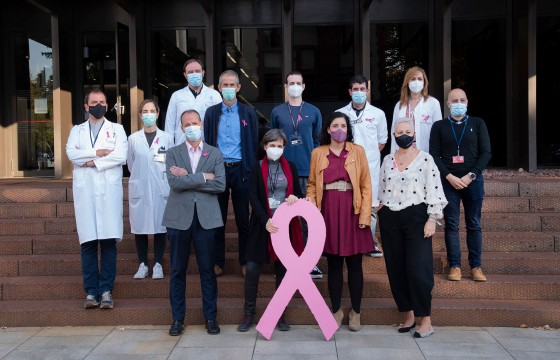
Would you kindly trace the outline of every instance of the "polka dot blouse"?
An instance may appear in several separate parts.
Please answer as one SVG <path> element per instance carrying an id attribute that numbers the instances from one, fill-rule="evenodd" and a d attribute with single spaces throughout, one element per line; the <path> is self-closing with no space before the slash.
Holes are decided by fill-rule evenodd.
<path id="1" fill-rule="evenodd" d="M 398 168 L 394 155 L 387 155 L 384 159 L 381 169 L 381 174 L 379 190 L 379 200 L 382 205 L 387 206 L 394 211 L 398 211 L 413 205 L 424 203 L 428 205 L 427 213 L 432 214 L 437 214 L 438 218 L 442 216 L 443 208 L 447 205 L 447 201 L 443 191 L 440 177 L 440 173 L 431 155 L 421 150 L 416 158 L 401 172 Z"/>

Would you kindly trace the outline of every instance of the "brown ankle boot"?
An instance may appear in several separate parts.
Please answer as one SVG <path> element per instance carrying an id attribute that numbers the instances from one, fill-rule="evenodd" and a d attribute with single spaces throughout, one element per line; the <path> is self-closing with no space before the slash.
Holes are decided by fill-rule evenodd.
<path id="1" fill-rule="evenodd" d="M 342 309 L 340 309 L 335 313 L 333 315 L 338 325 L 338 327 L 340 327 L 344 316 Z"/>
<path id="2" fill-rule="evenodd" d="M 349 314 L 349 329 L 352 331 L 359 331 L 361 327 L 360 320 L 360 314 L 353 311 L 355 310 L 352 309 Z"/>

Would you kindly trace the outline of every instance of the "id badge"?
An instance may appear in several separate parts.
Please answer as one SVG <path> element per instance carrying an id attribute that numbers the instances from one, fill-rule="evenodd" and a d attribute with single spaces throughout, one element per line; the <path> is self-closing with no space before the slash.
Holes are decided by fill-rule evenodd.
<path id="1" fill-rule="evenodd" d="M 453 156 L 452 158 L 452 162 L 455 164 L 464 163 L 464 157 L 460 155 L 456 155 L 458 156 Z"/>
<path id="2" fill-rule="evenodd" d="M 275 209 L 280 205 L 280 201 L 274 198 L 268 198 L 269 205 L 270 209 Z"/>
<path id="3" fill-rule="evenodd" d="M 290 136 L 290 141 L 292 145 L 301 145 L 302 143 L 302 137 L 299 135 L 295 134 Z"/>
<path id="4" fill-rule="evenodd" d="M 154 155 L 154 161 L 157 162 L 165 163 L 166 159 L 166 154 L 164 153 L 159 153 Z"/>

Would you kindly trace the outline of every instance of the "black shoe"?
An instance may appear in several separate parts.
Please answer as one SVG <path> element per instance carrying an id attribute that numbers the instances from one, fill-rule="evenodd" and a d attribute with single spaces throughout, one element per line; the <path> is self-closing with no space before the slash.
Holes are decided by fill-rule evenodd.
<path id="1" fill-rule="evenodd" d="M 237 330 L 237 331 L 242 332 L 246 332 L 255 325 L 254 320 L 254 314 L 245 314 L 243 319 L 242 323 L 238 325 Z"/>
<path id="2" fill-rule="evenodd" d="M 402 326 L 402 323 L 400 327 L 399 325 L 398 332 L 401 333 L 407 333 L 412 329 L 416 327 L 416 322 L 414 322 L 411 326 L 407 327 Z"/>
<path id="3" fill-rule="evenodd" d="M 172 336 L 180 336 L 183 332 L 183 323 L 182 321 L 174 320 L 169 330 L 169 335 Z"/>
<path id="4" fill-rule="evenodd" d="M 208 320 L 207 322 L 206 320 L 206 325 L 207 333 L 211 335 L 215 335 L 220 333 L 220 329 L 217 322 L 214 320 Z"/>
<path id="5" fill-rule="evenodd" d="M 314 279 L 321 279 L 323 278 L 323 274 L 320 269 L 319 269 L 316 265 L 310 273 L 311 278 Z"/>
<path id="6" fill-rule="evenodd" d="M 277 326 L 277 327 L 279 331 L 286 331 L 290 330 L 290 327 L 288 323 L 286 322 L 285 317 L 283 314 L 278 321 Z"/>

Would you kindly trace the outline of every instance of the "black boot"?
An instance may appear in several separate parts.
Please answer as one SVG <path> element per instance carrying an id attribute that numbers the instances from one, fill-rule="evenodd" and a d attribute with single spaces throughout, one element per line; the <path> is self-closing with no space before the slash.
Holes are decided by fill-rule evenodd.
<path id="1" fill-rule="evenodd" d="M 278 321 L 277 326 L 278 330 L 281 331 L 286 331 L 290 330 L 290 326 L 289 325 L 286 321 L 285 316 L 283 313 L 282 315 Z"/>
<path id="2" fill-rule="evenodd" d="M 246 313 L 243 318 L 242 323 L 238 325 L 237 330 L 237 331 L 242 332 L 246 332 L 255 325 L 254 320 L 254 314 L 250 313 Z"/>

